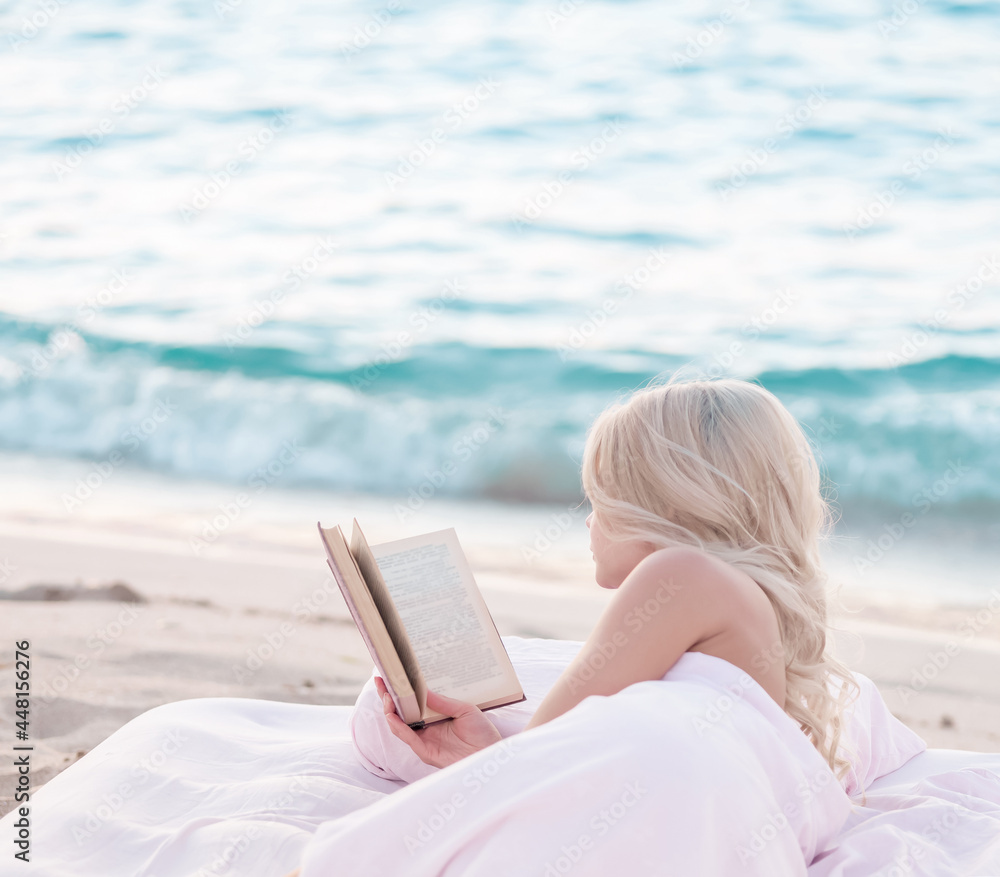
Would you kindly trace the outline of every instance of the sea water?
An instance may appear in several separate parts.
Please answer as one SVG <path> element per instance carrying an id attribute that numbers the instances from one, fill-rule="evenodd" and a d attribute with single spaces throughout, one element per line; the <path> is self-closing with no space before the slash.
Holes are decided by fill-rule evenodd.
<path id="1" fill-rule="evenodd" d="M 53 0 L 7 4 L 0 14 L 0 189 L 0 451 L 247 486 L 257 477 L 291 488 L 568 504 L 580 499 L 579 463 L 588 424 L 621 394 L 674 371 L 751 378 L 773 391 L 804 424 L 847 522 L 867 509 L 878 533 L 910 515 L 929 534 L 950 520 L 976 521 L 995 542 L 1000 505 L 1000 60 L 1000 6 L 995 2 L 845 2 L 834 7 L 775 0 L 716 2 L 318 2 Z"/>

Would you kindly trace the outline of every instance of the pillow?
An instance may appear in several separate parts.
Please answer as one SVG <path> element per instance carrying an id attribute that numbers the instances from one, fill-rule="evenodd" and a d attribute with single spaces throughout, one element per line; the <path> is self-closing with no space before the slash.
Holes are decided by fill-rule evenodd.
<path id="1" fill-rule="evenodd" d="M 877 778 L 893 771 L 927 747 L 923 740 L 890 713 L 874 683 L 863 675 L 855 673 L 861 693 L 846 709 L 841 751 L 853 764 L 841 784 L 849 796 L 855 796 Z M 487 711 L 486 715 L 504 738 L 521 732 L 550 689 L 584 644 L 574 641 L 503 636 L 502 640 L 525 693 L 526 701 Z M 354 750 L 361 764 L 372 773 L 383 778 L 411 783 L 438 770 L 420 760 L 407 745 L 393 735 L 385 720 L 382 704 L 375 688 L 374 672 L 358 696 L 349 724 Z"/>
<path id="2" fill-rule="evenodd" d="M 841 782 L 848 795 L 853 797 L 859 795 L 875 780 L 899 768 L 913 757 L 928 748 L 925 741 L 890 712 L 874 682 L 862 674 L 853 672 L 861 693 L 845 707 L 845 719 L 839 753 L 851 762 L 851 767 Z M 841 683 L 831 680 L 831 692 L 836 696 Z"/>

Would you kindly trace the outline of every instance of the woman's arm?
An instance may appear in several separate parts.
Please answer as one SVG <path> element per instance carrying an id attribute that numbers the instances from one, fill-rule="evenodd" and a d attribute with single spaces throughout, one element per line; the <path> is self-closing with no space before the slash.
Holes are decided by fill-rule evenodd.
<path id="1" fill-rule="evenodd" d="M 733 623 L 729 582 L 714 560 L 696 550 L 682 547 L 658 550 L 640 562 L 620 586 L 586 643 L 546 696 L 525 730 L 559 717 L 590 695 L 611 695 L 637 682 L 662 678 L 684 652 Z M 467 749 L 478 750 L 499 739 L 499 734 L 476 707 L 434 695 L 432 707 L 460 716 L 474 732 L 480 726 L 473 721 L 475 713 L 481 720 L 483 739 L 467 742 L 460 739 L 438 740 L 434 734 L 455 736 L 456 720 L 436 724 L 414 733 L 397 715 L 380 677 L 375 679 L 390 729 L 428 763 L 447 764 L 464 757 Z M 298 870 L 286 877 L 298 877 Z"/>
<path id="2" fill-rule="evenodd" d="M 560 716 L 591 695 L 611 695 L 636 682 L 659 679 L 693 646 L 726 628 L 729 602 L 725 598 L 726 580 L 713 559 L 693 548 L 678 547 L 659 550 L 643 559 L 625 579 L 577 656 L 555 683 L 525 728 L 530 729 Z"/>
<path id="3" fill-rule="evenodd" d="M 611 695 L 636 682 L 661 678 L 687 649 L 727 628 L 731 602 L 727 597 L 728 580 L 714 559 L 694 549 L 680 547 L 660 550 L 643 559 L 621 585 L 586 643 L 546 696 L 524 730 L 528 730 L 562 715 L 590 695 Z M 415 731 L 400 719 L 380 677 L 375 680 L 390 731 L 409 746 L 425 763 L 438 767 L 447 766 L 502 739 L 497 730 L 478 707 L 428 692 L 428 703 L 433 709 L 456 718 Z"/>

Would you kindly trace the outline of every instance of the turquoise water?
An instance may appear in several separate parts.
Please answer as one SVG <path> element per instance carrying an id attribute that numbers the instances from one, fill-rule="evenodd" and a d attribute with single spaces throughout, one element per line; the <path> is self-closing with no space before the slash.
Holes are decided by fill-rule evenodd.
<path id="1" fill-rule="evenodd" d="M 0 173 L 4 210 L 0 228 L 0 451 L 93 460 L 236 483 L 254 480 L 400 495 L 429 484 L 445 495 L 562 502 L 579 496 L 578 462 L 588 422 L 621 392 L 674 369 L 757 378 L 804 422 L 846 509 L 974 511 L 996 519 L 1000 503 L 1000 99 L 1000 4 L 841 4 L 833 11 L 790 2 L 662 3 L 292 3 L 277 9 L 249 0 L 200 3 L 8 3 L 0 13 Z"/>

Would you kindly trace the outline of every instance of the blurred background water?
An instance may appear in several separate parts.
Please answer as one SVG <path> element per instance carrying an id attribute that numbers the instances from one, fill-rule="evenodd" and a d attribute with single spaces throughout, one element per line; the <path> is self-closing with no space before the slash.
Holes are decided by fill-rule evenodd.
<path id="1" fill-rule="evenodd" d="M 714 2 L 307 2 L 33 0 L 0 4 L 0 192 L 0 454 L 81 460 L 246 485 L 277 459 L 281 485 L 402 496 L 431 483 L 440 496 L 560 503 L 579 500 L 579 459 L 589 421 L 621 393 L 674 370 L 756 378 L 783 400 L 811 434 L 848 522 L 868 511 L 889 522 L 906 513 L 973 522 L 1000 541 L 1000 173 L 1000 3 L 847 2 L 825 9 L 789 0 Z"/>

